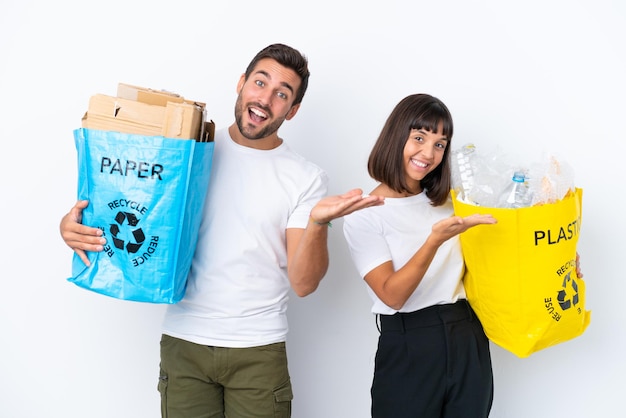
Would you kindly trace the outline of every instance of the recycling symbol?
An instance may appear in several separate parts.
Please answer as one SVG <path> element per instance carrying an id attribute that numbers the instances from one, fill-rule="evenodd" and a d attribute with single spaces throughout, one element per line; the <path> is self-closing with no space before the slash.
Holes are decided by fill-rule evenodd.
<path id="1" fill-rule="evenodd" d="M 115 247 L 122 250 L 125 248 L 128 253 L 136 253 L 141 247 L 146 238 L 141 228 L 135 228 L 140 220 L 133 213 L 123 212 L 119 211 L 115 217 L 115 223 L 110 224 L 110 232 L 113 238 L 113 242 Z"/>
<path id="2" fill-rule="evenodd" d="M 558 293 L 557 298 L 559 304 L 562 309 L 566 310 L 572 307 L 572 305 L 576 306 L 579 302 L 578 285 L 576 281 L 571 277 L 571 271 L 565 277 L 563 281 L 562 288 Z"/>

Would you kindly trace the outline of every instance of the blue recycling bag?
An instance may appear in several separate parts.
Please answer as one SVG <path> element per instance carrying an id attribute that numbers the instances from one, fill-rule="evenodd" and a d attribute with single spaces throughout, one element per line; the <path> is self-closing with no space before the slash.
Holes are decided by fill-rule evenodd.
<path id="1" fill-rule="evenodd" d="M 101 228 L 107 241 L 102 252 L 88 252 L 89 268 L 75 253 L 72 262 L 72 277 L 67 280 L 83 288 L 120 299 L 156 303 L 176 303 L 184 296 L 187 276 L 195 248 L 210 175 L 214 146 L 214 142 L 198 142 L 192 139 L 174 139 L 81 128 L 73 131 L 78 158 L 78 200 L 90 200 L 83 212 L 82 224 Z"/>

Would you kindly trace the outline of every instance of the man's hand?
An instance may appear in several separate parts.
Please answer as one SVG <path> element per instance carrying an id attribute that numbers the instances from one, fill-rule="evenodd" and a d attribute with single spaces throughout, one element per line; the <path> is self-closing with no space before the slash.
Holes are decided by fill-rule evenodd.
<path id="1" fill-rule="evenodd" d="M 333 220 L 344 216 L 358 210 L 372 206 L 378 206 L 384 204 L 384 197 L 378 196 L 363 196 L 363 191 L 360 189 L 354 189 L 344 194 L 325 197 L 319 201 L 311 211 L 311 216 L 316 223 L 321 224 L 325 224 Z"/>
<path id="2" fill-rule="evenodd" d="M 60 223 L 60 232 L 62 237 L 66 244 L 76 252 L 84 263 L 88 266 L 91 265 L 85 251 L 95 252 L 103 250 L 103 246 L 106 242 L 106 238 L 102 237 L 103 232 L 99 228 L 95 228 L 82 225 L 82 210 L 88 206 L 88 201 L 85 200 L 77 202 L 71 210 L 62 219 Z"/>

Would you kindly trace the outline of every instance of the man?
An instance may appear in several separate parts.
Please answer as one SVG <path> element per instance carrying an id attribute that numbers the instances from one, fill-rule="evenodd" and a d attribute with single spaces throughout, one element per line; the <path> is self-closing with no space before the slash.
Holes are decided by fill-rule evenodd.
<path id="1" fill-rule="evenodd" d="M 287 365 L 285 341 L 288 329 L 286 315 L 289 288 L 302 297 L 314 292 L 328 269 L 327 233 L 332 220 L 366 207 L 383 204 L 383 198 L 363 195 L 359 188 L 342 195 L 326 197 L 328 180 L 324 171 L 292 151 L 278 134 L 279 126 L 296 115 L 308 85 L 309 73 L 307 59 L 297 50 L 282 44 L 273 44 L 260 51 L 252 60 L 237 84 L 238 96 L 235 107 L 235 124 L 216 132 L 212 172 L 196 250 L 188 280 L 186 295 L 178 304 L 168 306 L 163 326 L 159 388 L 161 393 L 163 417 L 290 417 L 292 390 Z M 86 251 L 101 251 L 105 241 L 99 229 L 81 225 L 82 211 L 89 202 L 79 201 L 62 220 L 60 227 L 63 240 L 87 263 Z"/>

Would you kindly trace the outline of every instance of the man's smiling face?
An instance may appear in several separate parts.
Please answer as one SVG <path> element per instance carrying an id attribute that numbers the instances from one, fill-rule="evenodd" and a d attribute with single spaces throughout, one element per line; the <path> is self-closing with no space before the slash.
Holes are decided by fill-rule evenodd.
<path id="1" fill-rule="evenodd" d="M 277 131 L 284 121 L 292 118 L 297 112 L 299 105 L 292 106 L 297 90 L 300 86 L 301 80 L 295 71 L 281 65 L 273 59 L 266 58 L 259 62 L 247 80 L 242 76 L 238 84 L 238 96 L 235 107 L 235 120 L 240 132 L 246 139 L 253 140 L 263 139 L 272 136 L 277 136 Z"/>

